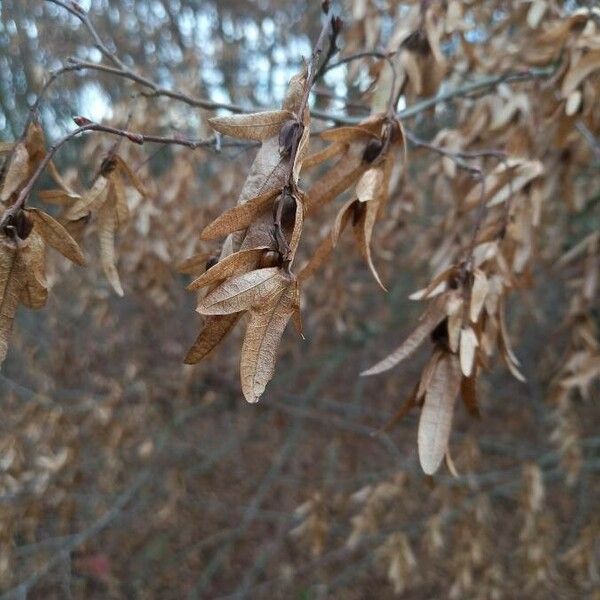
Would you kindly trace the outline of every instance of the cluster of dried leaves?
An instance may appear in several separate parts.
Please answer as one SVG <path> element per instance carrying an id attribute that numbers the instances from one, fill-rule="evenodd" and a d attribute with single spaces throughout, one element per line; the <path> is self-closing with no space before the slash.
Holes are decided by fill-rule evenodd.
<path id="1" fill-rule="evenodd" d="M 11 428 L 26 433 L 2 438 L 2 494 L 31 497 L 31 501 L 2 513 L 0 579 L 11 582 L 15 540 L 34 540 L 43 513 L 57 519 L 56 537 L 86 518 L 86 510 L 65 491 L 83 480 L 79 460 L 89 430 L 102 451 L 96 484 L 103 495 L 121 484 L 128 456 L 137 465 L 152 465 L 161 446 L 143 429 L 179 421 L 178 411 L 216 410 L 170 443 L 174 451 L 156 462 L 166 473 L 155 507 L 157 536 L 165 526 L 184 532 L 186 521 L 201 521 L 203 543 L 183 535 L 182 552 L 193 546 L 180 568 L 190 580 L 210 563 L 229 573 L 228 586 L 240 584 L 221 561 L 235 543 L 245 568 L 255 549 L 245 523 L 253 523 L 284 557 L 274 567 L 248 566 L 243 582 L 264 578 L 255 597 L 272 597 L 273 583 L 300 595 L 305 563 L 331 576 L 332 594 L 354 597 L 351 581 L 364 571 L 381 573 L 398 594 L 436 594 L 456 598 L 502 598 L 523 592 L 544 598 L 574 581 L 587 594 L 598 581 L 597 520 L 565 526 L 597 491 L 593 409 L 600 372 L 598 325 L 599 241 L 597 207 L 600 113 L 598 108 L 600 28 L 597 9 L 573 11 L 544 0 L 511 4 L 498 14 L 498 3 L 412 2 L 385 34 L 380 2 L 355 0 L 345 29 L 344 56 L 385 45 L 385 49 L 348 62 L 347 83 L 355 99 L 342 116 L 335 101 L 317 103 L 317 112 L 329 111 L 338 125 L 319 130 L 308 104 L 316 62 L 292 77 L 280 110 L 206 118 L 206 132 L 259 147 L 253 159 L 174 149 L 168 169 L 159 168 L 127 141 L 109 146 L 96 137 L 87 141 L 80 159 L 94 170 L 86 186 L 85 168 L 56 171 L 40 125 L 34 118 L 19 141 L 2 145 L 0 248 L 0 353 L 5 360 L 17 307 L 42 308 L 52 284 L 66 282 L 45 321 L 52 349 L 34 347 L 26 323 L 10 349 L 45 394 L 28 398 L 34 408 L 18 410 L 23 389 L 10 388 Z M 398 337 L 410 310 L 401 300 L 417 277 L 424 288 L 409 296 L 424 307 L 403 343 L 362 375 L 388 372 L 428 346 L 428 358 L 417 374 L 417 360 L 377 380 L 352 378 Z M 103 396 L 98 402 L 84 394 L 71 413 L 48 403 L 46 369 L 77 399 L 85 373 Z M 98 264 L 122 304 L 95 284 L 94 266 L 68 274 L 63 264 L 46 259 L 46 245 L 82 266 L 84 246 L 92 235 L 98 240 L 87 261 Z M 186 356 L 184 346 L 191 313 L 176 266 L 192 280 L 203 327 Z M 365 351 L 347 368 L 313 353 L 339 337 Z M 417 452 L 422 471 L 433 475 L 445 459 L 453 478 L 440 474 L 433 488 L 411 469 L 411 409 L 418 409 Z M 126 595 L 107 575 L 102 552 L 75 559 L 76 571 Z M 315 342 L 285 346 L 302 371 L 275 362 L 289 320 Z M 289 464 L 289 479 L 276 477 L 295 439 L 286 427 L 289 420 L 314 423 Z M 238 366 L 244 398 L 256 403 L 276 373 L 280 374 L 264 407 L 251 414 L 235 404 L 237 386 L 230 383 Z M 142 131 L 165 119 L 150 98 L 138 98 L 141 113 L 127 126 Z M 197 446 L 198 434 L 215 443 L 215 456 L 200 449 L 201 467 L 177 462 Z M 193 504 L 205 486 L 226 498 L 219 510 L 208 502 Z M 494 415 L 482 425 L 467 424 L 455 406 L 460 395 L 468 416 Z M 84 356 L 96 326 L 116 353 L 94 347 Z M 55 180 L 34 195 L 30 185 L 41 167 Z M 468 23 L 494 22 L 493 33 L 481 41 Z M 386 432 L 408 415 L 407 435 L 393 441 Z M 327 366 L 336 375 L 321 395 L 322 372 L 308 358 Z M 283 449 L 265 478 L 259 467 L 279 444 Z M 196 371 L 178 364 L 200 362 L 221 344 L 220 355 Z M 494 371 L 499 357 L 516 381 L 511 383 Z M 227 530 L 234 506 L 242 518 L 240 529 Z M 240 321 L 245 327 L 240 339 L 224 340 Z M 548 417 L 541 426 L 529 413 L 531 404 Z M 247 441 L 248 457 L 226 453 Z M 419 568 L 426 561 L 439 561 L 435 574 Z M 114 121 L 125 122 L 130 108 L 121 106 Z M 70 336 L 68 320 L 88 326 Z M 234 441 L 217 445 L 228 425 Z M 29 206 L 33 197 L 49 205 L 48 211 Z M 138 541 L 119 540 L 132 556 Z M 535 434 L 547 426 L 550 448 Z M 295 403 L 272 403 L 285 391 Z M 484 433 L 490 427 L 501 441 L 496 446 Z M 296 544 L 282 551 L 288 530 Z M 482 439 L 461 435 L 475 427 Z M 355 404 L 364 389 L 370 401 Z M 126 350 L 137 339 L 139 354 Z M 440 107 L 445 94 L 453 109 Z M 220 396 L 232 401 L 221 411 Z M 558 488 L 563 478 L 573 492 Z M 395 110 L 400 97 L 407 109 Z"/>

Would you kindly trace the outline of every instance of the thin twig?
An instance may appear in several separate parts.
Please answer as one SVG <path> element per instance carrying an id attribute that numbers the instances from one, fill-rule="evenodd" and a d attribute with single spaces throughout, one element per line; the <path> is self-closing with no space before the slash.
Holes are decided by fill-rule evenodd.
<path id="1" fill-rule="evenodd" d="M 437 153 L 454 161 L 458 167 L 478 177 L 483 176 L 480 167 L 474 167 L 466 161 L 484 158 L 494 158 L 500 160 L 505 160 L 506 156 L 506 152 L 495 149 L 485 149 L 470 151 L 451 150 L 424 140 L 420 138 L 411 131 L 405 128 L 404 132 L 407 138 L 414 146 L 424 148 Z"/>
<path id="2" fill-rule="evenodd" d="M 21 191 L 14 203 L 7 208 L 0 219 L 0 229 L 10 217 L 15 215 L 24 205 L 36 182 L 45 170 L 55 154 L 66 143 L 80 134 L 91 131 L 101 132 L 126 138 L 130 141 L 139 145 L 146 143 L 153 143 L 179 145 L 194 149 L 201 147 L 209 147 L 217 144 L 217 136 L 202 140 L 194 140 L 177 137 L 165 137 L 138 133 L 103 125 L 90 121 L 84 117 L 75 117 L 75 123 L 80 126 L 67 134 L 52 145 L 25 186 Z M 240 142 L 236 141 L 228 142 L 220 141 L 220 146 L 231 145 L 239 146 Z M 248 145 L 245 141 L 241 145 Z"/>

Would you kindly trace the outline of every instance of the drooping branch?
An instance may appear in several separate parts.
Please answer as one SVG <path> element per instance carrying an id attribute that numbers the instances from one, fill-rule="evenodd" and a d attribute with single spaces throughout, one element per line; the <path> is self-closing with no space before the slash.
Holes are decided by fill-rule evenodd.
<path id="1" fill-rule="evenodd" d="M 254 145 L 254 142 L 235 140 L 221 140 L 218 135 L 205 139 L 195 140 L 183 137 L 167 137 L 144 134 L 102 125 L 94 122 L 84 117 L 73 117 L 78 127 L 61 138 L 51 146 L 33 174 L 21 191 L 14 203 L 7 208 L 0 219 L 0 228 L 10 217 L 15 215 L 24 205 L 38 179 L 45 171 L 56 152 L 68 142 L 84 132 L 99 132 L 124 138 L 136 144 L 153 143 L 184 146 L 191 149 L 196 149 L 202 147 L 214 147 L 217 151 L 224 147 L 233 147 Z"/>

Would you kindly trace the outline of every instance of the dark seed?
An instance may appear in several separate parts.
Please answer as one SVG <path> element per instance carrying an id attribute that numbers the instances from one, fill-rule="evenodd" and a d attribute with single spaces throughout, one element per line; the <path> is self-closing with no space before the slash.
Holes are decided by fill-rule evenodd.
<path id="1" fill-rule="evenodd" d="M 296 199 L 292 195 L 288 193 L 284 193 L 280 199 L 281 204 L 282 202 L 281 213 L 281 224 L 282 228 L 287 229 L 292 229 L 295 223 L 296 211 Z"/>
<path id="2" fill-rule="evenodd" d="M 116 165 L 116 161 L 113 156 L 109 156 L 104 159 L 101 164 L 100 169 L 100 175 L 105 176 L 111 173 L 115 169 Z"/>
<path id="3" fill-rule="evenodd" d="M 448 343 L 448 329 L 447 325 L 449 320 L 446 317 L 431 333 L 431 339 L 433 343 L 444 345 Z"/>
<path id="4" fill-rule="evenodd" d="M 295 144 L 297 144 L 299 137 L 299 132 L 300 124 L 297 120 L 290 119 L 284 123 L 279 132 L 279 150 L 281 155 L 286 156 L 290 156 Z"/>
<path id="5" fill-rule="evenodd" d="M 360 220 L 364 214 L 366 210 L 366 204 L 359 201 L 360 200 L 355 200 L 351 206 L 352 214 L 352 225 L 355 226 Z"/>
<path id="6" fill-rule="evenodd" d="M 272 250 L 266 250 L 262 255 L 260 259 L 258 264 L 259 268 L 266 268 L 270 267 L 281 266 L 282 262 L 282 257 L 280 253 L 276 251 Z"/>
<path id="7" fill-rule="evenodd" d="M 216 256 L 211 256 L 207 261 L 205 266 L 206 270 L 208 270 L 212 267 L 218 263 L 218 257 Z"/>
<path id="8" fill-rule="evenodd" d="M 380 153 L 384 144 L 378 138 L 370 140 L 365 149 L 363 155 L 363 161 L 370 163 L 374 161 Z"/>

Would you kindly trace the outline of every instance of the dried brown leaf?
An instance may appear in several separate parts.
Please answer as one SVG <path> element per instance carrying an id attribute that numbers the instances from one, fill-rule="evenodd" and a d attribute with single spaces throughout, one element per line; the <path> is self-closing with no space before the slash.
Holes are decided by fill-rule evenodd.
<path id="1" fill-rule="evenodd" d="M 419 421 L 418 436 L 418 451 L 420 464 L 425 474 L 432 475 L 437 471 L 447 451 L 455 402 L 460 388 L 461 374 L 458 359 L 451 354 L 445 353 L 438 362 L 426 392 L 425 399 Z"/>
<path id="2" fill-rule="evenodd" d="M 261 215 L 269 210 L 276 196 L 281 193 L 281 188 L 275 188 L 261 194 L 260 195 L 234 207 L 223 213 L 218 217 L 203 230 L 201 234 L 201 239 L 207 240 L 216 239 L 226 236 L 230 233 L 244 229 L 248 227 Z"/>
<path id="3" fill-rule="evenodd" d="M 75 221 L 101 208 L 108 198 L 109 180 L 103 176 L 99 176 L 94 183 L 91 189 L 84 194 L 81 199 L 75 202 L 66 214 L 67 220 Z"/>
<path id="4" fill-rule="evenodd" d="M 571 94 L 591 73 L 600 69 L 600 49 L 593 50 L 584 55 L 567 73 L 563 81 L 561 89 L 562 95 L 565 98 Z"/>
<path id="5" fill-rule="evenodd" d="M 48 295 L 48 290 L 45 275 L 45 243 L 41 235 L 38 234 L 34 228 L 24 242 L 20 243 L 17 252 L 20 265 L 19 271 L 23 273 L 23 284 L 20 290 L 19 297 L 20 302 L 28 308 L 35 309 L 41 309 L 46 303 Z"/>
<path id="6" fill-rule="evenodd" d="M 0 364 L 5 360 L 8 349 L 8 345 L 12 329 L 14 319 L 18 307 L 21 288 L 23 287 L 23 271 L 18 256 L 16 245 L 10 240 L 3 236 L 0 240 Z"/>
<path id="7" fill-rule="evenodd" d="M 240 373 L 243 393 L 247 401 L 252 403 L 257 402 L 274 373 L 277 352 L 283 332 L 293 312 L 297 294 L 297 287 L 295 283 L 288 281 L 287 287 L 267 303 L 250 311 L 250 319 L 248 323 L 241 354 Z"/>
<path id="8" fill-rule="evenodd" d="M 462 372 L 465 377 L 470 377 L 472 372 L 475 361 L 475 354 L 478 343 L 477 335 L 469 325 L 461 330 L 460 337 L 460 364 Z"/>
<path id="9" fill-rule="evenodd" d="M 5 202 L 10 198 L 12 194 L 19 190 L 26 182 L 29 174 L 30 157 L 24 142 L 19 142 L 15 148 L 3 183 L 0 195 L 0 201 Z"/>
<path id="10" fill-rule="evenodd" d="M 101 206 L 98 212 L 98 220 L 97 224 L 100 247 L 100 253 L 101 263 L 106 276 L 113 289 L 119 296 L 123 296 L 124 293 L 116 266 L 115 244 L 116 218 L 114 205 L 107 202 Z"/>
<path id="11" fill-rule="evenodd" d="M 283 291 L 289 284 L 289 279 L 279 267 L 271 267 L 255 270 L 229 278 L 209 293 L 198 305 L 197 311 L 202 314 L 229 314 L 242 311 L 268 303 L 270 299 Z"/>
<path id="12" fill-rule="evenodd" d="M 114 155 L 114 159 L 116 162 L 118 168 L 117 173 L 121 172 L 128 178 L 130 182 L 140 195 L 144 197 L 148 196 L 148 192 L 145 186 L 134 170 L 130 168 L 126 161 L 118 155 Z"/>
<path id="13" fill-rule="evenodd" d="M 85 265 L 85 258 L 79 246 L 66 229 L 61 224 L 48 214 L 40 210 L 34 208 L 30 208 L 25 211 L 29 217 L 34 223 L 37 229 L 47 244 L 54 248 L 64 256 L 73 262 L 79 265 Z"/>
<path id="14" fill-rule="evenodd" d="M 205 317 L 204 325 L 197 338 L 184 359 L 185 364 L 196 364 L 208 355 L 225 337 L 238 321 L 243 313 L 234 313 L 225 315 L 213 315 Z"/>
<path id="15" fill-rule="evenodd" d="M 224 280 L 230 277 L 240 275 L 256 268 L 260 259 L 264 252 L 269 247 L 261 247 L 261 248 L 242 250 L 225 257 L 188 285 L 187 289 L 192 290 L 222 282 Z"/>
<path id="16" fill-rule="evenodd" d="M 209 119 L 209 123 L 214 129 L 222 134 L 238 138 L 259 141 L 263 141 L 278 134 L 283 124 L 287 121 L 295 119 L 295 115 L 288 110 L 278 110 L 276 111 L 268 111 L 249 114 L 239 114 L 220 117 L 216 117 Z"/>
<path id="17" fill-rule="evenodd" d="M 377 374 L 386 371 L 390 369 L 413 354 L 427 337 L 446 316 L 444 303 L 434 301 L 428 307 L 423 315 L 419 324 L 409 337 L 393 352 L 381 361 L 369 369 L 361 373 L 362 376 L 368 376 Z"/>

